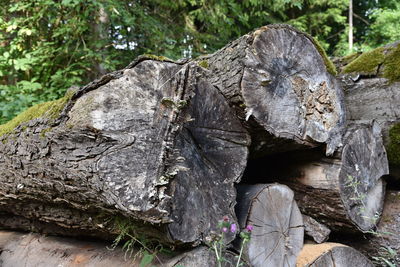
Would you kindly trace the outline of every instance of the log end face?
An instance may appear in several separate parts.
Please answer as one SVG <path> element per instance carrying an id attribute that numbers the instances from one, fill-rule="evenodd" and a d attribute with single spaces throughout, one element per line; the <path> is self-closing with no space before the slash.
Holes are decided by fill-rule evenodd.
<path id="1" fill-rule="evenodd" d="M 296 267 L 301 267 L 308 266 L 306 267 L 329 266 L 343 267 L 354 266 L 360 266 L 373 267 L 374 265 L 362 254 L 356 250 L 350 247 L 341 244 L 335 243 L 325 243 L 316 245 L 312 244 L 306 244 L 303 248 L 297 260 Z"/>
<path id="2" fill-rule="evenodd" d="M 383 208 L 383 203 L 385 191 L 385 185 L 382 180 L 382 176 L 387 175 L 389 171 L 388 163 L 385 150 L 381 136 L 372 125 L 363 125 L 359 126 L 351 127 L 345 136 L 346 144 L 343 149 L 342 154 L 342 168 L 339 174 L 339 179 L 341 199 L 350 218 L 359 229 L 364 232 L 368 231 L 374 227 L 379 219 Z"/>
<path id="3" fill-rule="evenodd" d="M 287 186 L 278 184 L 243 186 L 239 187 L 240 196 L 238 196 L 238 210 L 247 211 L 238 213 L 238 219 L 243 229 L 248 224 L 254 226 L 251 238 L 245 250 L 245 254 L 252 266 L 283 266 L 287 263 L 290 267 L 295 264 L 296 258 L 303 245 L 303 240 L 304 232 L 302 216 L 294 199 L 294 193 Z"/>
<path id="4" fill-rule="evenodd" d="M 189 76 L 191 86 L 190 88 L 192 97 L 188 101 L 188 106 L 183 111 L 182 117 L 189 117 L 195 119 L 186 121 L 183 125 L 183 130 L 177 135 L 175 148 L 181 157 L 188 160 L 178 163 L 187 170 L 179 173 L 171 183 L 170 194 L 174 196 L 172 212 L 173 221 L 168 227 L 170 233 L 173 238 L 185 242 L 192 242 L 200 239 L 204 239 L 217 229 L 218 223 L 224 216 L 228 216 L 231 222 L 236 222 L 236 217 L 233 209 L 236 198 L 234 184 L 239 181 L 247 164 L 248 148 L 250 141 L 247 133 L 236 116 L 232 114 L 231 109 L 223 96 L 219 91 L 200 75 L 202 72 L 197 69 L 197 78 Z M 229 236 L 228 241 L 235 237 Z"/>
<path id="5" fill-rule="evenodd" d="M 264 30 L 256 33 L 253 43 L 246 51 L 245 68 L 241 84 L 241 88 L 246 107 L 247 117 L 252 115 L 260 125 L 276 136 L 292 139 L 302 143 L 330 143 L 333 150 L 340 144 L 335 135 L 339 136 L 345 119 L 345 113 L 341 89 L 334 77 L 327 72 L 323 59 L 312 41 L 306 36 L 292 29 L 283 27 Z"/>

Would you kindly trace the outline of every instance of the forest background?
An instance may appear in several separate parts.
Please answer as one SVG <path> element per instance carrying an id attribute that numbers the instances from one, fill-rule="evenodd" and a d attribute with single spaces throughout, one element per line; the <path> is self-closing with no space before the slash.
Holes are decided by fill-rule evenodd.
<path id="1" fill-rule="evenodd" d="M 145 1 L 97 0 L 1 0 L 0 13 L 0 124 L 6 122 L 26 108 L 34 104 L 56 99 L 62 96 L 69 87 L 83 85 L 107 72 L 122 68 L 141 54 L 151 54 L 177 59 L 184 57 L 191 58 L 210 53 L 220 48 L 230 41 L 258 27 L 273 23 L 286 23 L 310 34 L 317 39 L 330 56 L 343 56 L 356 52 L 365 51 L 400 39 L 400 2 L 396 0 L 246 0 L 239 1 L 227 0 L 149 0 Z M 349 45 L 349 18 L 353 19 L 353 46 Z"/>

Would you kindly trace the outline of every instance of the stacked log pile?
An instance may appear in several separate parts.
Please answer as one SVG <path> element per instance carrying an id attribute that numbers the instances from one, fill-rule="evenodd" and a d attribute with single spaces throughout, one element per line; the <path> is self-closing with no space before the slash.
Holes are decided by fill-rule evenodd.
<path id="1" fill-rule="evenodd" d="M 373 121 L 381 126 L 384 145 L 388 154 L 389 166 L 389 174 L 386 178 L 389 187 L 385 199 L 384 209 L 380 220 L 372 235 L 366 237 L 360 242 L 349 242 L 366 254 L 374 257 L 383 265 L 390 263 L 394 266 L 400 265 L 400 245 L 399 241 L 400 231 L 399 202 L 400 178 L 400 76 L 399 68 L 400 63 L 400 42 L 396 42 L 362 54 L 357 53 L 335 61 L 341 71 L 338 77 L 344 89 L 348 118 L 351 122 L 360 123 Z"/>
<path id="2" fill-rule="evenodd" d="M 213 253 L 205 247 L 218 231 L 218 223 L 224 217 L 242 228 L 253 224 L 253 236 L 242 250 L 245 261 L 251 266 L 295 266 L 304 242 L 304 230 L 318 242 L 327 241 L 329 233 L 365 233 L 375 229 L 383 209 L 385 186 L 382 176 L 389 174 L 387 157 L 381 135 L 382 123 L 353 119 L 347 122 L 345 98 L 340 82 L 334 76 L 333 67 L 321 48 L 311 37 L 287 25 L 269 25 L 247 34 L 213 54 L 193 60 L 174 61 L 153 56 L 141 56 L 123 70 L 108 74 L 84 87 L 69 92 L 62 101 L 52 103 L 35 118 L 23 119 L 24 114 L 18 119 L 22 122 L 13 129 L 0 128 L 0 227 L 8 229 L 35 231 L 49 234 L 99 238 L 112 241 L 123 233 L 137 240 L 176 248 L 175 256 L 164 257 L 154 264 L 164 266 L 211 266 L 216 262 Z M 312 262 L 329 260 L 336 266 L 345 264 L 353 254 L 352 265 L 370 263 L 366 257 L 351 248 L 328 244 L 330 257 L 324 249 Z M 229 267 L 242 247 L 237 233 L 233 231 L 226 235 L 225 242 L 230 251 L 224 264 Z M 62 246 L 63 241 L 54 242 Z"/>

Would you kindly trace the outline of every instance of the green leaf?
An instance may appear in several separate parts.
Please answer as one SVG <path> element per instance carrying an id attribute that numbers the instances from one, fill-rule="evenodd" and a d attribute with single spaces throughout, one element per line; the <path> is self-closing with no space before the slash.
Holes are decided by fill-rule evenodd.
<path id="1" fill-rule="evenodd" d="M 144 251 L 143 254 L 143 256 L 140 263 L 139 267 L 146 267 L 153 261 L 154 257 L 154 255 L 152 254 L 150 254 L 146 251 Z"/>

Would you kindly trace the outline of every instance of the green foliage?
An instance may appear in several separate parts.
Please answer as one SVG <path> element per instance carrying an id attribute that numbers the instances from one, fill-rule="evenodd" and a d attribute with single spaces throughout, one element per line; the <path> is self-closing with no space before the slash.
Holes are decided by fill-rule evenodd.
<path id="1" fill-rule="evenodd" d="M 395 267 L 397 266 L 395 262 L 396 262 L 398 255 L 399 257 L 397 250 L 394 249 L 390 247 L 381 247 L 379 252 L 379 256 L 372 257 L 374 261 L 377 266 L 382 266 Z"/>
<path id="2" fill-rule="evenodd" d="M 192 57 L 212 53 L 230 41 L 258 27 L 272 23 L 288 23 L 316 38 L 321 55 L 325 49 L 329 54 L 343 55 L 348 53 L 347 42 L 347 24 L 348 0 L 248 0 L 240 1 L 224 0 L 216 1 L 194 0 L 157 0 L 143 1 L 93 0 L 3 0 L 0 14 L 0 123 L 4 123 L 26 108 L 38 103 L 57 99 L 62 96 L 69 87 L 76 85 L 82 85 L 105 73 L 125 66 L 136 57 L 143 54 L 153 54 L 160 55 L 162 60 Z M 370 49 L 400 38 L 399 28 L 400 4 L 395 0 L 353 0 L 355 8 L 355 45 L 358 50 Z M 332 65 L 327 60 L 328 71 L 334 73 Z"/>
<path id="3" fill-rule="evenodd" d="M 160 253 L 169 254 L 172 252 L 170 250 L 166 249 L 156 242 L 154 242 L 144 235 L 140 233 L 133 222 L 129 219 L 121 216 L 116 216 L 114 220 L 114 229 L 118 234 L 110 248 L 114 249 L 122 243 L 122 248 L 125 252 L 125 259 L 130 258 L 134 260 L 138 257 L 142 258 L 139 265 L 141 267 L 153 267 L 154 260 L 161 263 L 161 261 L 156 254 Z"/>
<path id="4" fill-rule="evenodd" d="M 392 164 L 400 166 L 400 123 L 396 124 L 391 128 L 389 132 L 390 142 L 388 146 L 387 147 L 387 153 L 389 162 Z"/>
<path id="5" fill-rule="evenodd" d="M 237 227 L 235 223 L 231 223 L 228 217 L 224 216 L 223 220 L 218 223 L 218 227 L 220 231 L 219 233 L 215 233 L 209 240 L 209 245 L 214 252 L 216 259 L 216 264 L 218 267 L 222 267 L 224 263 L 228 263 L 229 267 L 235 265 L 223 256 L 227 253 L 226 240 L 226 234 L 230 232 L 232 234 L 237 234 Z M 242 258 L 244 249 L 246 245 L 250 240 L 251 236 L 251 231 L 253 230 L 253 226 L 248 225 L 241 233 L 240 231 L 240 237 L 242 242 L 241 247 L 239 254 L 236 258 L 236 262 L 235 266 L 238 267 L 243 265 L 244 263 Z"/>
<path id="6" fill-rule="evenodd" d="M 393 1 L 393 4 L 388 7 L 385 7 L 373 9 L 369 17 L 373 22 L 370 26 L 367 33 L 366 39 L 370 46 L 374 47 L 379 46 L 383 44 L 394 42 L 400 39 L 400 3 L 397 1 Z"/>
<path id="7" fill-rule="evenodd" d="M 345 186 L 353 190 L 354 194 L 354 198 L 350 198 L 356 203 L 358 207 L 358 211 L 357 211 L 359 215 L 364 215 L 366 208 L 365 200 L 366 196 L 364 193 L 359 193 L 358 189 L 361 184 L 360 179 L 352 176 L 348 175 L 347 180 Z M 383 247 L 383 246 L 379 248 L 379 255 L 372 257 L 376 264 L 380 266 L 385 266 L 392 267 L 396 266 L 394 262 L 396 262 L 398 255 L 397 251 L 390 247 Z M 368 233 L 376 237 L 382 238 L 384 234 L 385 235 L 389 235 L 393 233 L 371 230 L 366 233 Z M 364 216 L 365 219 L 369 220 L 376 225 L 379 220 L 380 214 L 376 214 L 372 217 L 368 217 Z"/>

